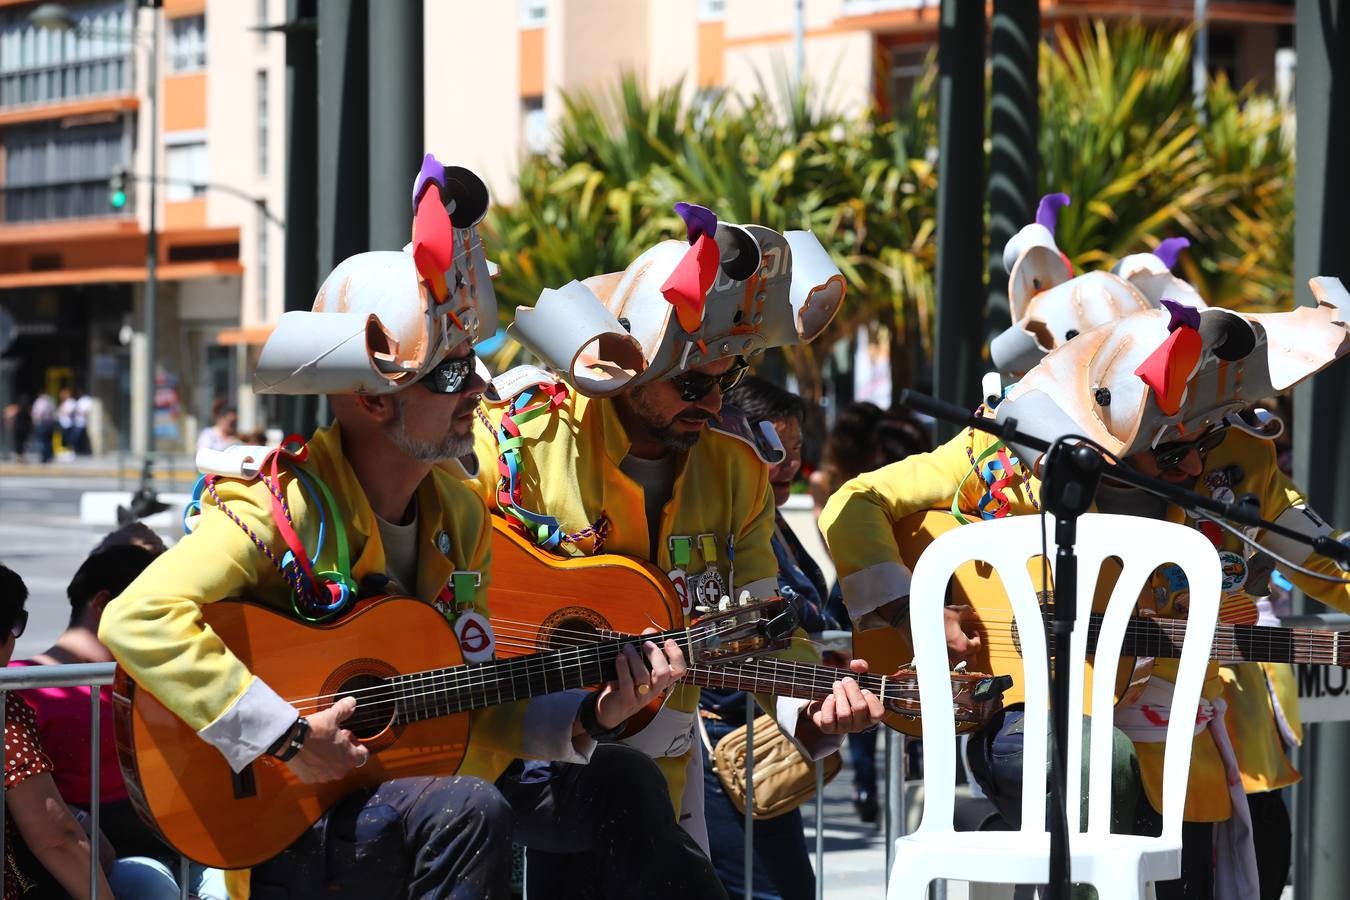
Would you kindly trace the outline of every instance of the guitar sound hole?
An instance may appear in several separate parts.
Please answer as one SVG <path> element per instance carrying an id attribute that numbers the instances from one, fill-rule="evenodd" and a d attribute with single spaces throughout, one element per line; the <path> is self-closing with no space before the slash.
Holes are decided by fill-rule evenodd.
<path id="1" fill-rule="evenodd" d="M 593 610 L 582 607 L 569 607 L 554 612 L 541 624 L 538 638 L 541 649 L 576 645 L 596 642 L 613 630 L 609 622 Z"/>
<path id="2" fill-rule="evenodd" d="M 357 707 L 349 719 L 342 724 L 351 731 L 354 737 L 364 740 L 372 738 L 386 729 L 391 723 L 395 713 L 394 693 L 384 678 L 368 674 L 357 676 L 344 681 L 337 692 L 337 697 L 354 696 L 357 700 Z"/>
<path id="3" fill-rule="evenodd" d="M 597 642 L 600 638 L 599 631 L 595 624 L 585 619 L 577 618 L 569 618 L 559 623 L 549 640 L 550 646 L 572 646 Z"/>

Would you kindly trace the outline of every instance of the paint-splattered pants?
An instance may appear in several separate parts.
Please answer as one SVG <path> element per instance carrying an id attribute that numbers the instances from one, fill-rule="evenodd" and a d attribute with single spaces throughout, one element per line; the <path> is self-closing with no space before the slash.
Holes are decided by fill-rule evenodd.
<path id="1" fill-rule="evenodd" d="M 639 896 L 645 900 L 725 900 L 726 894 L 708 858 L 676 820 L 666 781 L 652 759 L 642 752 L 620 744 L 602 743 L 597 747 L 588 766 L 559 763 L 529 763 L 513 766 L 497 783 L 516 812 L 518 822 L 515 841 L 528 847 L 526 872 L 528 893 L 530 897 L 603 898 L 609 900 Z"/>
<path id="2" fill-rule="evenodd" d="M 318 896 L 330 900 L 382 900 L 390 898 L 471 900 L 508 898 L 513 812 L 495 787 L 479 779 L 462 777 L 398 779 L 345 797 L 282 854 L 252 870 L 251 900 L 294 900 Z"/>

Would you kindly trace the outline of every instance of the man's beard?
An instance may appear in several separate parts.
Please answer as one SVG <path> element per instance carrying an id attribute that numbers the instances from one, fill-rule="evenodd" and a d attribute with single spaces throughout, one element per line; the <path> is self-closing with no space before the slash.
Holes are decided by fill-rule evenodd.
<path id="1" fill-rule="evenodd" d="M 394 396 L 395 417 L 385 427 L 385 433 L 398 450 L 410 458 L 424 464 L 433 465 L 453 458 L 457 458 L 472 452 L 474 443 L 472 430 L 462 435 L 455 433 L 452 425 L 443 437 L 434 441 L 415 438 L 408 434 L 405 425 L 403 400 Z"/>
<path id="2" fill-rule="evenodd" d="M 697 444 L 703 432 L 702 429 L 690 432 L 676 430 L 674 426 L 677 419 L 673 417 L 667 421 L 659 419 L 654 409 L 647 403 L 643 387 L 637 387 L 630 396 L 630 404 L 634 412 L 653 437 L 665 446 L 678 451 L 687 451 Z M 696 417 L 715 423 L 715 417 L 701 410 L 693 409 L 684 414 L 690 418 Z"/>

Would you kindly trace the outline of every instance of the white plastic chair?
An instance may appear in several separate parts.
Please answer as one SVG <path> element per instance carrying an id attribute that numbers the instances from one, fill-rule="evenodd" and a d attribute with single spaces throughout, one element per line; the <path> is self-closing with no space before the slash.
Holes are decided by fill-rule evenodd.
<path id="1" fill-rule="evenodd" d="M 1025 516 L 967 524 L 942 535 L 929 546 L 915 565 L 911 588 L 911 614 L 924 730 L 925 804 L 919 829 L 896 840 L 887 899 L 925 898 L 928 884 L 937 878 L 971 881 L 971 898 L 1012 897 L 1012 885 L 1048 883 L 1050 836 L 1046 829 L 1049 688 L 1046 631 L 1041 608 L 1028 573 L 1028 560 L 1042 552 L 1042 516 Z M 1180 876 L 1181 830 L 1196 715 L 1220 601 L 1220 566 L 1214 546 L 1199 532 L 1185 526 L 1136 517 L 1090 514 L 1079 519 L 1076 548 L 1079 562 L 1077 619 L 1071 644 L 1070 687 L 1066 807 L 1068 811 L 1072 881 L 1094 884 L 1101 899 L 1154 897 L 1152 882 Z M 1008 592 L 1025 662 L 1025 727 L 1021 830 L 1008 832 L 956 832 L 953 827 L 956 765 L 953 717 L 943 621 L 943 599 L 952 572 L 973 559 L 991 564 Z M 1149 573 L 1169 561 L 1181 567 L 1189 581 L 1190 609 L 1165 744 L 1161 835 L 1153 837 L 1110 834 L 1111 764 L 1115 669 L 1128 621 Z M 1080 822 L 1082 731 L 1076 710 L 1082 710 L 1089 615 L 1102 561 L 1117 557 L 1123 565 L 1101 625 L 1093 668 L 1102 675 L 1093 679 L 1088 824 L 1084 831 Z M 1053 517 L 1045 517 L 1045 539 L 1053 570 L 1055 550 Z"/>

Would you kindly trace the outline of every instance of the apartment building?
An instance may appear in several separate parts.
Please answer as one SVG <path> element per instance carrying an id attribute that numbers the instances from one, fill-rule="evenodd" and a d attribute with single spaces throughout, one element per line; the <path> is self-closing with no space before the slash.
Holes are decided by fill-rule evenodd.
<path id="1" fill-rule="evenodd" d="M 0 0 L 0 319 L 7 319 L 10 345 L 0 361 L 0 401 L 68 387 L 94 396 L 98 411 L 90 431 L 95 450 L 129 449 L 139 454 L 149 405 L 144 312 L 152 152 L 156 154 L 157 312 L 155 326 L 155 436 L 162 450 L 189 449 L 218 397 L 239 408 L 242 429 L 261 424 L 245 377 L 249 364 L 246 325 L 276 319 L 281 309 L 283 231 L 273 218 L 283 209 L 284 46 L 254 27 L 282 19 L 286 0 L 74 0 L 64 5 L 68 27 L 51 28 L 51 10 L 37 3 Z M 110 176 L 119 168 L 126 171 L 126 203 L 119 208 L 110 196 Z M 155 17 L 160 17 L 157 65 L 151 68 Z"/>
<path id="2" fill-rule="evenodd" d="M 620 70 L 633 71 L 652 89 L 681 82 L 691 101 L 701 91 L 723 88 L 753 92 L 761 77 L 771 84 L 776 69 L 791 71 L 795 64 L 795 34 L 800 14 L 805 77 L 824 89 L 828 100 L 839 109 L 858 110 L 907 96 L 936 41 L 940 0 L 680 0 L 522 0 L 492 4 L 426 1 L 428 34 L 455 35 L 455 70 L 474 72 L 473 91 L 447 91 L 447 72 L 427 67 L 427 142 L 484 173 L 498 201 L 512 199 L 511 175 L 520 152 L 546 152 L 552 130 L 563 110 L 562 93 L 608 89 Z M 1224 70 L 1238 85 L 1253 80 L 1267 88 L 1274 87 L 1277 49 L 1292 47 L 1293 2 L 1208 1 L 1209 67 Z M 1040 0 L 1044 28 L 1095 16 L 1184 25 L 1194 19 L 1195 0 Z"/>

